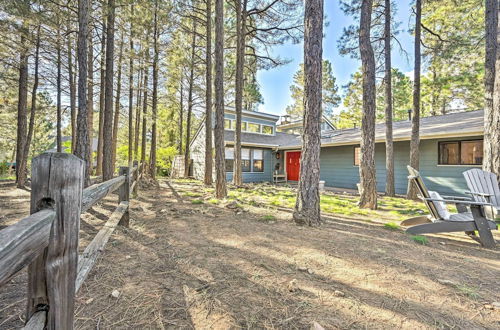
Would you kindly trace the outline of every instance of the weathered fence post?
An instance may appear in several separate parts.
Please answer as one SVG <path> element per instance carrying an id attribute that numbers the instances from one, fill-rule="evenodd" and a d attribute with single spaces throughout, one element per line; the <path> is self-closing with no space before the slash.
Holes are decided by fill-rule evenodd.
<path id="1" fill-rule="evenodd" d="M 80 217 L 84 178 L 84 162 L 75 156 L 64 153 L 45 153 L 33 159 L 32 168 L 31 214 L 45 208 L 53 208 L 56 212 L 56 217 L 51 227 L 48 247 L 28 267 L 28 291 L 26 320 L 28 321 L 33 314 L 39 311 L 47 311 L 47 317 L 46 328 L 50 330 L 55 329 L 73 329 L 74 313 L 75 283 L 77 272 Z"/>
<path id="2" fill-rule="evenodd" d="M 133 180 L 135 184 L 133 190 L 133 196 L 136 197 L 137 195 L 138 182 L 139 174 L 139 168 L 138 161 L 136 160 L 134 160 L 133 164 L 133 168 L 137 168 L 136 169 L 134 172 L 134 180 Z"/>
<path id="3" fill-rule="evenodd" d="M 119 168 L 119 174 L 120 176 L 125 175 L 125 180 L 118 190 L 119 198 L 118 202 L 120 203 L 123 201 L 129 202 L 130 190 L 130 168 L 128 167 L 123 167 L 123 166 Z M 129 227 L 129 210 L 127 207 L 127 209 L 119 223 L 121 225 L 127 227 Z"/>

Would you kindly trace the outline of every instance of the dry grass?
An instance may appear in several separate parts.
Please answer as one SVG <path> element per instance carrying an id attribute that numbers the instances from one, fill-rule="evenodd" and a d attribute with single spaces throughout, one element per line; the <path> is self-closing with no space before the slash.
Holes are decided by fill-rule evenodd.
<path id="1" fill-rule="evenodd" d="M 76 329 L 211 329 L 256 328 L 305 329 L 317 322 L 327 329 L 387 328 L 422 329 L 449 328 L 478 329 L 494 329 L 499 327 L 499 311 L 486 308 L 484 304 L 500 300 L 496 279 L 500 271 L 499 250 L 484 250 L 463 235 L 443 235 L 428 237 L 427 245 L 419 245 L 400 230 L 388 230 L 381 224 L 367 222 L 359 216 L 325 217 L 325 224 L 318 228 L 297 227 L 290 220 L 292 215 L 272 205 L 241 203 L 227 207 L 228 201 L 214 200 L 210 192 L 196 182 L 161 182 L 159 188 L 143 189 L 138 199 L 132 201 L 130 229 L 119 228 L 113 235 L 101 259 L 83 285 L 77 300 Z M 0 290 L 0 329 L 22 325 L 19 319 L 23 309 L 24 273 Z M 108 211 L 101 208 L 84 220 L 94 228 L 84 227 L 82 246 L 102 223 L 96 216 L 104 217 Z M 109 296 L 114 289 L 120 292 L 119 299 Z M 202 204 L 192 204 L 192 200 L 204 200 Z"/>

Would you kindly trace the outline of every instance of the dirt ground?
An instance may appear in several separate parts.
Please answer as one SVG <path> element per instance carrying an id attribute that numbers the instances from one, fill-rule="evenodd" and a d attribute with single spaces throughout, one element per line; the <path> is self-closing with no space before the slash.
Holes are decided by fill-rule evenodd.
<path id="1" fill-rule="evenodd" d="M 111 237 L 102 256 L 78 293 L 76 312 L 76 329 L 235 329 L 244 328 L 309 329 L 315 322 L 326 329 L 496 329 L 500 328 L 500 311 L 492 304 L 500 302 L 500 249 L 486 250 L 462 234 L 429 236 L 429 245 L 419 245 L 399 230 L 389 230 L 382 225 L 351 218 L 325 218 L 325 224 L 318 228 L 298 227 L 291 222 L 291 213 L 263 207 L 228 208 L 222 204 L 196 203 L 185 193 L 201 191 L 201 185 L 190 183 L 161 181 L 158 187 L 144 187 L 137 198 L 131 201 L 130 229 L 118 228 Z M 22 326 L 26 275 L 23 271 L 0 290 L 0 330 Z M 27 214 L 29 193 L 17 190 L 7 184 L 0 185 L 0 228 Z M 114 206 L 116 197 L 112 196 L 82 217 L 82 249 L 100 228 Z M 112 290 L 119 290 L 119 298 L 111 297 Z"/>

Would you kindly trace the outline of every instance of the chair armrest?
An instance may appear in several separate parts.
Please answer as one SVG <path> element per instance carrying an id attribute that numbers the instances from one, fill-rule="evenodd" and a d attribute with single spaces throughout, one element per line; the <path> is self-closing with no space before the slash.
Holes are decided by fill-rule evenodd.
<path id="1" fill-rule="evenodd" d="M 442 199 L 428 198 L 424 198 L 422 199 L 426 201 L 437 202 L 443 202 L 449 204 L 463 204 L 468 205 L 487 206 L 492 206 L 492 204 L 490 203 L 481 202 L 471 201 L 456 200 Z"/>
<path id="2" fill-rule="evenodd" d="M 481 196 L 486 197 L 490 197 L 494 195 L 491 194 L 483 193 L 471 191 L 465 191 L 466 194 L 473 195 Z"/>
<path id="3" fill-rule="evenodd" d="M 451 196 L 447 195 L 449 196 L 442 195 L 441 197 L 443 197 L 445 199 L 449 200 L 466 201 L 470 201 L 471 199 L 470 197 L 456 196 Z"/>

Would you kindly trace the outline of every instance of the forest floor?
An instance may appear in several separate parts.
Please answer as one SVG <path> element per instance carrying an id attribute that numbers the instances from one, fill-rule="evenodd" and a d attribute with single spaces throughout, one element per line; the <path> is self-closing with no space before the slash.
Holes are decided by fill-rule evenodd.
<path id="1" fill-rule="evenodd" d="M 500 274 L 500 249 L 486 250 L 462 234 L 432 235 L 421 245 L 394 225 L 383 225 L 399 221 L 404 215 L 404 200 L 379 210 L 375 219 L 372 214 L 360 214 L 348 204 L 352 196 L 337 195 L 346 212 L 335 207 L 339 214 L 324 216 L 325 223 L 318 228 L 298 227 L 291 220 L 291 210 L 286 207 L 287 199 L 293 195 L 293 188 L 254 185 L 232 190 L 228 201 L 214 200 L 210 191 L 197 182 L 161 180 L 158 186 L 142 186 L 138 198 L 131 201 L 130 228 L 118 228 L 111 237 L 103 254 L 78 293 L 76 309 L 76 329 L 217 329 L 254 328 L 307 329 L 316 323 L 327 329 L 383 329 L 392 328 L 415 329 L 498 329 L 500 325 L 500 292 L 497 285 Z M 22 326 L 26 286 L 26 273 L 22 272 L 0 290 L 0 330 Z M 12 183 L 0 182 L 0 228 L 29 213 L 29 192 L 15 189 Z M 81 245 L 83 249 L 101 227 L 116 204 L 116 196 L 112 196 L 81 217 Z M 121 294 L 117 299 L 110 295 L 115 289 Z M 421 213 L 418 203 L 410 213 Z"/>

